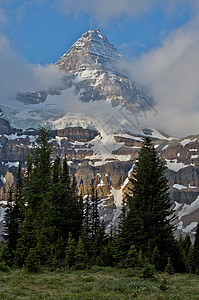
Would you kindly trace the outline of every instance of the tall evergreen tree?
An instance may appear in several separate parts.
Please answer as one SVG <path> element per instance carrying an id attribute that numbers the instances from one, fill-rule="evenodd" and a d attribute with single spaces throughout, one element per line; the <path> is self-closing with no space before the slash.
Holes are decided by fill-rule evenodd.
<path id="1" fill-rule="evenodd" d="M 194 260 L 194 270 L 198 275 L 199 273 L 199 222 L 198 222 L 196 230 L 195 239 L 193 248 Z"/>
<path id="2" fill-rule="evenodd" d="M 18 225 L 16 228 L 16 221 L 17 221 L 15 217 L 13 205 L 13 200 L 14 202 L 12 188 L 10 187 L 9 191 L 9 195 L 7 201 L 6 209 L 4 219 L 4 230 L 3 237 L 7 242 L 8 248 L 10 253 L 11 251 L 15 249 L 16 245 L 16 232 L 18 237 Z"/>
<path id="3" fill-rule="evenodd" d="M 52 164 L 51 159 L 52 149 L 52 145 L 49 140 L 49 132 L 46 128 L 42 127 L 39 131 L 38 137 L 36 140 L 36 145 L 31 154 L 29 154 L 27 166 L 28 166 L 27 171 L 27 175 L 28 179 L 26 183 L 27 184 L 26 188 L 28 191 L 28 204 L 31 209 L 35 212 L 40 209 L 42 205 L 45 206 L 48 199 L 49 199 L 50 189 L 52 186 Z"/>
<path id="4" fill-rule="evenodd" d="M 82 241 L 83 239 L 85 249 L 88 254 L 89 255 L 90 255 L 91 247 L 91 237 L 92 233 L 91 226 L 91 207 L 89 195 L 87 195 L 87 197 L 85 199 L 84 206 L 85 206 L 83 218 L 82 231 Z"/>
<path id="5" fill-rule="evenodd" d="M 95 186 L 92 186 L 91 193 L 91 199 L 90 197 L 91 203 L 91 231 L 92 239 L 94 239 L 98 230 L 100 226 L 99 212 L 98 207 L 98 201 L 99 203 L 97 192 L 94 187 Z"/>
<path id="6" fill-rule="evenodd" d="M 20 267 L 22 267 L 25 263 L 26 259 L 29 255 L 30 249 L 35 248 L 37 244 L 37 233 L 36 221 L 35 217 L 32 212 L 31 209 L 27 208 L 25 217 L 20 227 L 19 233 L 19 237 L 17 241 L 16 258 L 15 257 L 16 264 Z"/>
<path id="7" fill-rule="evenodd" d="M 4 226 L 4 232 L 3 236 L 4 238 L 7 242 L 8 249 L 10 253 L 10 258 L 11 256 L 14 260 L 14 254 L 16 250 L 17 245 L 17 241 L 19 237 L 19 231 L 20 225 L 24 218 L 24 205 L 22 197 L 23 185 L 23 176 L 21 170 L 21 165 L 19 162 L 18 172 L 17 174 L 16 185 L 14 193 L 13 192 L 11 187 L 10 187 L 8 200 L 7 203 L 5 216 L 4 221 L 5 219 Z"/>
<path id="8" fill-rule="evenodd" d="M 126 217 L 123 222 L 120 236 L 124 252 L 128 251 L 130 245 L 135 245 L 136 249 L 140 249 L 148 256 L 152 256 L 155 247 L 158 247 L 158 249 L 162 258 L 163 264 L 162 268 L 166 265 L 167 259 L 171 254 L 174 240 L 173 235 L 173 228 L 170 222 L 173 211 L 168 192 L 168 184 L 164 173 L 165 171 L 165 165 L 156 152 L 149 138 L 145 138 L 145 139 L 134 168 L 134 177 L 130 180 L 133 186 L 130 191 L 127 201 L 128 201 L 129 210 Z"/>
<path id="9" fill-rule="evenodd" d="M 36 145 L 32 152 L 29 154 L 27 166 L 27 175 L 25 179 L 24 186 L 23 200 L 26 205 L 24 219 L 21 224 L 19 233 L 20 235 L 17 241 L 16 262 L 17 260 L 19 266 L 24 264 L 32 248 L 34 248 L 33 254 L 35 252 L 39 242 L 41 246 L 41 239 L 40 235 L 43 235 L 48 240 L 52 239 L 55 231 L 51 221 L 52 211 L 51 199 L 52 189 L 52 166 L 51 159 L 52 147 L 49 141 L 49 131 L 45 128 L 40 128 L 38 136 L 36 140 Z"/>

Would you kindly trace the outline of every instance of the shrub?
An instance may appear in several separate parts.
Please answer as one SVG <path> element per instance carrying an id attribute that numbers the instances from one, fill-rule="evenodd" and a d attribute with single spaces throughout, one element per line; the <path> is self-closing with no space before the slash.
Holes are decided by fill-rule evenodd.
<path id="1" fill-rule="evenodd" d="M 36 250 L 33 248 L 31 248 L 29 253 L 27 257 L 25 262 L 25 266 L 28 271 L 28 272 L 33 273 L 37 273 L 39 270 L 39 260 Z"/>
<path id="2" fill-rule="evenodd" d="M 138 260 L 138 254 L 134 245 L 131 245 L 131 246 L 128 252 L 127 256 L 125 260 L 124 265 L 127 268 L 133 268 L 137 266 Z"/>
<path id="3" fill-rule="evenodd" d="M 159 290 L 166 292 L 167 288 L 168 290 L 167 279 L 165 277 L 161 280 L 160 284 L 159 288 L 161 289 Z"/>
<path id="4" fill-rule="evenodd" d="M 9 266 L 4 263 L 5 262 L 0 262 L 0 271 L 5 272 L 6 272 L 10 270 Z"/>
<path id="5" fill-rule="evenodd" d="M 148 278 L 153 278 L 154 272 L 155 272 L 155 268 L 154 265 L 148 263 L 147 262 L 141 271 L 141 277 L 145 279 Z"/>
<path id="6" fill-rule="evenodd" d="M 176 272 L 175 271 L 171 262 L 170 258 L 168 258 L 168 262 L 165 268 L 165 272 L 166 272 L 171 275 L 172 275 Z"/>

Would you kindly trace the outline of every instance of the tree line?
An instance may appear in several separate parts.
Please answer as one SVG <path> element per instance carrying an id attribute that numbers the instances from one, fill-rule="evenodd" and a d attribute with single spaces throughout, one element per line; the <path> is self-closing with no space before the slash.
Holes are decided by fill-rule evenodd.
<path id="1" fill-rule="evenodd" d="M 107 234 L 104 222 L 99 219 L 99 200 L 96 190 L 93 185 L 90 192 L 86 197 L 78 196 L 77 191 L 75 175 L 71 175 L 68 168 L 66 156 L 62 161 L 58 155 L 53 162 L 51 158 L 53 149 L 50 141 L 48 129 L 41 128 L 34 149 L 29 153 L 25 175 L 19 166 L 15 188 L 10 188 L 5 215 L 3 240 L 0 249 L 0 265 L 7 265 L 11 267 L 24 267 L 30 271 L 36 272 L 41 268 L 74 268 L 79 269 L 88 268 L 93 265 L 114 266 L 132 268 L 145 268 L 146 272 L 154 269 L 161 270 L 198 272 L 199 260 L 199 227 L 198 225 L 194 245 L 192 245 L 188 236 L 184 239 L 175 240 L 173 233 L 175 228 L 172 224 L 174 215 L 168 192 L 168 184 L 164 175 L 165 167 L 164 163 L 155 150 L 149 138 L 145 139 L 134 168 L 134 176 L 131 180 L 132 186 L 124 200 L 121 217 L 118 228 L 111 228 Z"/>

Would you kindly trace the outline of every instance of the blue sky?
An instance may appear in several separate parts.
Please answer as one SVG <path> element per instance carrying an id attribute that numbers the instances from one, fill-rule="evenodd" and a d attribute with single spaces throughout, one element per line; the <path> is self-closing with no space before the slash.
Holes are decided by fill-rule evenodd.
<path id="1" fill-rule="evenodd" d="M 17 91 L 34 91 L 56 87 L 60 80 L 60 74 L 54 64 L 86 30 L 98 28 L 109 40 L 129 61 L 127 66 L 130 76 L 139 83 L 148 86 L 156 103 L 156 109 L 158 113 L 155 117 L 147 115 L 146 125 L 158 128 L 175 135 L 185 135 L 199 133 L 199 6 L 199 0 L 82 0 L 0 0 L 0 104 L 15 96 Z"/>
<path id="2" fill-rule="evenodd" d="M 95 11 L 99 11 L 100 1 L 96 1 L 96 5 L 90 10 L 86 8 L 90 1 L 79 1 L 79 7 L 71 6 L 70 1 L 41 1 L 17 0 L 13 1 L 7 0 L 1 0 L 0 7 L 4 18 L 0 24 L 0 32 L 8 38 L 13 49 L 21 56 L 31 63 L 38 63 L 43 64 L 56 62 L 63 53 L 70 48 L 73 43 L 85 32 L 90 29 L 99 28 L 116 47 L 121 53 L 128 57 L 148 52 L 152 48 L 159 46 L 162 39 L 174 29 L 189 21 L 191 17 L 191 7 L 186 1 L 166 9 L 162 6 L 155 5 L 145 10 L 141 5 L 137 7 L 137 12 L 134 13 L 134 1 L 124 1 L 124 7 L 126 4 L 128 10 L 129 3 L 131 3 L 129 11 L 124 9 L 123 13 L 112 11 L 108 4 L 104 8 L 107 12 L 105 18 L 103 9 L 98 15 Z M 107 1 L 112 6 L 117 5 L 117 0 Z M 148 2 L 155 2 L 153 1 L 142 1 L 147 8 Z"/>

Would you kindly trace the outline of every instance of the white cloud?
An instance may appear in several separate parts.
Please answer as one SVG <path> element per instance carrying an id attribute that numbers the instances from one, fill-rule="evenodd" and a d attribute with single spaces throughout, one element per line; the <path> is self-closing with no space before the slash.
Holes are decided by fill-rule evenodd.
<path id="1" fill-rule="evenodd" d="M 6 102 L 10 98 L 14 97 L 18 91 L 34 91 L 56 87 L 61 85 L 61 79 L 62 75 L 56 66 L 51 64 L 44 66 L 36 65 L 32 65 L 28 63 L 18 56 L 13 49 L 12 49 L 8 40 L 4 35 L 0 35 L 0 91 L 1 91 L 0 98 L 1 103 Z"/>
<path id="2" fill-rule="evenodd" d="M 146 124 L 150 126 L 157 127 L 170 133 L 176 135 L 181 135 L 199 133 L 199 18 L 196 18 L 195 20 L 174 31 L 163 41 L 160 47 L 152 50 L 147 54 L 142 56 L 138 61 L 132 63 L 128 68 L 131 73 L 133 78 L 142 83 L 151 87 L 154 98 L 157 104 L 156 108 L 158 113 L 155 117 L 148 114 L 147 117 Z"/>

